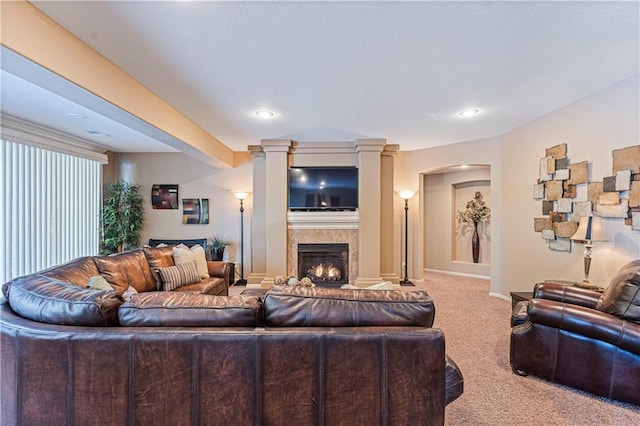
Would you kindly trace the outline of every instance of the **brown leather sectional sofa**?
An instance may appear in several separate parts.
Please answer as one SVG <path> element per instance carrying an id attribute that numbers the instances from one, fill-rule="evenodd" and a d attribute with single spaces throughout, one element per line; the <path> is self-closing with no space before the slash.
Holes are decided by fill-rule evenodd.
<path id="1" fill-rule="evenodd" d="M 514 372 L 521 375 L 532 374 L 546 380 L 563 384 L 613 399 L 632 403 L 640 406 L 640 260 L 624 266 L 613 279 L 603 294 L 590 290 L 562 283 L 546 282 L 536 284 L 532 300 L 520 302 L 515 306 L 512 321 L 510 360 Z"/>
<path id="2" fill-rule="evenodd" d="M 14 280 L 2 287 L 6 298 L 0 303 L 0 324 L 1 424 L 218 424 L 222 425 L 393 424 L 443 424 L 445 406 L 463 393 L 463 378 L 455 364 L 446 356 L 444 333 L 432 327 L 435 306 L 425 292 L 346 290 L 296 287 L 274 287 L 263 296 L 214 296 L 200 290 L 176 292 L 142 291 L 125 301 L 119 291 L 90 290 L 83 288 L 86 278 L 97 272 L 95 259 L 84 258 L 60 267 Z M 121 258 L 114 256 L 121 268 L 111 266 L 109 279 L 127 277 L 128 283 L 149 284 L 138 275 L 143 250 Z M 224 275 L 224 265 L 212 265 L 213 270 Z"/>

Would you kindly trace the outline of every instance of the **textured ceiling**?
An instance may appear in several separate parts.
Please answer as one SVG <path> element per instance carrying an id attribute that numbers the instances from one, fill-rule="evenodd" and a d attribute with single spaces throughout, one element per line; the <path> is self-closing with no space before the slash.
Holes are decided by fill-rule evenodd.
<path id="1" fill-rule="evenodd" d="M 639 73 L 639 2 L 188 2 L 95 2 L 31 2 L 37 7 L 235 151 L 266 138 L 290 137 L 297 140 L 347 140 L 356 137 L 380 137 L 409 150 L 498 135 L 633 75 Z M 471 106 L 482 111 L 471 119 L 459 118 L 458 111 Z M 257 109 L 271 109 L 276 115 L 267 121 L 254 116 Z"/>

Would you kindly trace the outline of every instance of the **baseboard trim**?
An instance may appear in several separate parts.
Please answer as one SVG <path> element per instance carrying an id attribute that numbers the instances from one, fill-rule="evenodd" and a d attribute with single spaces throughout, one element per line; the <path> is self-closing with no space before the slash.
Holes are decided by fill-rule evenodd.
<path id="1" fill-rule="evenodd" d="M 451 271 L 444 270 L 430 269 L 425 268 L 424 271 L 425 272 L 441 273 L 443 274 L 459 276 L 489 280 L 491 280 L 489 276 L 473 274 L 464 273 Z"/>
<path id="2" fill-rule="evenodd" d="M 506 296 L 499 293 L 490 292 L 489 295 L 490 297 L 494 297 L 505 301 L 511 303 L 511 298 Z"/>

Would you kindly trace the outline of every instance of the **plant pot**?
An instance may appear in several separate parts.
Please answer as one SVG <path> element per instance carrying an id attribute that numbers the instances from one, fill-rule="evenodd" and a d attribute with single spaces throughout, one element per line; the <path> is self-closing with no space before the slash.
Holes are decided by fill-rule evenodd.
<path id="1" fill-rule="evenodd" d="M 210 250 L 211 256 L 211 260 L 214 261 L 221 261 L 223 260 L 224 252 L 224 247 L 222 248 L 213 248 Z"/>

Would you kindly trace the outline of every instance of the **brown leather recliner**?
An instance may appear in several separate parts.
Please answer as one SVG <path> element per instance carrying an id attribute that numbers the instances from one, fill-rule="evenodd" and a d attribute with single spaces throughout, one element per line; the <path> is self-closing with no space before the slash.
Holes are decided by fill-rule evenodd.
<path id="1" fill-rule="evenodd" d="M 532 374 L 549 381 L 563 384 L 609 398 L 640 405 L 640 261 L 635 261 L 623 267 L 612 281 L 604 294 L 570 285 L 550 282 L 536 284 L 532 300 L 519 303 L 514 309 L 510 349 L 511 366 L 515 373 L 522 375 Z"/>

